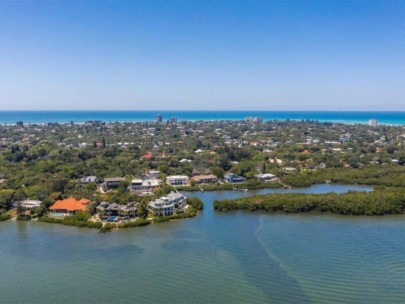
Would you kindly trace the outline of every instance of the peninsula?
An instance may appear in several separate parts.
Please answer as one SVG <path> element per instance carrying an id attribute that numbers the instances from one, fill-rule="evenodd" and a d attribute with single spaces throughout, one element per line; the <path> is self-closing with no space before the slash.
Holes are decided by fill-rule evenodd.
<path id="1" fill-rule="evenodd" d="M 13 125 L 0 125 L 0 220 L 6 220 L 15 217 L 19 220 L 37 219 L 41 221 L 109 229 L 116 227 L 127 227 L 194 216 L 202 209 L 202 202 L 187 198 L 177 191 L 199 191 L 222 190 L 248 191 L 253 189 L 303 187 L 321 183 L 359 184 L 376 186 L 377 190 L 371 193 L 324 194 L 320 195 L 285 194 L 246 198 L 234 201 L 215 202 L 215 208 L 222 211 L 240 209 L 293 212 L 302 211 L 326 211 L 344 214 L 382 214 L 403 212 L 404 192 L 398 188 L 405 187 L 405 127 L 399 126 L 323 123 L 315 121 L 264 121 L 259 117 L 251 117 L 238 121 L 179 121 L 174 117 L 165 123 L 158 115 L 156 122 L 138 122 L 130 123 L 91 121 L 81 124 L 69 123 L 25 124 L 22 120 Z"/>

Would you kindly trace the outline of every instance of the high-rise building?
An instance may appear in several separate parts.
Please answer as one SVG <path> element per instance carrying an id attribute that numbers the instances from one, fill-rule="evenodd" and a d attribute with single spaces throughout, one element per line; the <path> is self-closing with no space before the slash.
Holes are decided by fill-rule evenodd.
<path id="1" fill-rule="evenodd" d="M 263 118 L 259 116 L 253 117 L 255 116 L 248 116 L 250 117 L 245 117 L 245 121 L 250 122 L 257 122 L 261 123 L 263 122 Z"/>
<path id="2" fill-rule="evenodd" d="M 371 119 L 368 121 L 368 125 L 373 127 L 377 127 L 378 125 L 378 121 L 375 119 Z"/>
<path id="3" fill-rule="evenodd" d="M 156 122 L 158 122 L 159 123 L 163 121 L 163 118 L 161 114 L 157 114 L 156 117 Z"/>
<path id="4" fill-rule="evenodd" d="M 169 121 L 171 122 L 169 123 L 176 123 L 177 122 L 177 118 L 175 117 L 171 117 Z"/>

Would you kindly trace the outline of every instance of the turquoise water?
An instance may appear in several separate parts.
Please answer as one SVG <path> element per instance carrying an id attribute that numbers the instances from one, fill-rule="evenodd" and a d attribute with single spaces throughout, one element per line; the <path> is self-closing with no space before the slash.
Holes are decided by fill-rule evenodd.
<path id="1" fill-rule="evenodd" d="M 0 222 L 0 294 L 2 303 L 163 303 L 380 303 L 400 303 L 405 299 L 405 216 L 375 217 L 351 217 L 309 214 L 301 215 L 250 213 L 218 213 L 212 210 L 213 199 L 229 198 L 275 191 L 270 189 L 261 191 L 245 193 L 224 191 L 185 194 L 198 196 L 205 201 L 205 210 L 196 218 L 101 234 L 94 230 L 41 223 Z M 371 190 L 365 187 L 330 185 L 318 185 L 307 189 L 277 190 L 284 192 L 294 191 L 307 193 L 342 192 L 349 190 Z"/>
<path id="2" fill-rule="evenodd" d="M 42 123 L 55 122 L 66 123 L 72 121 L 79 123 L 85 122 L 87 120 L 101 120 L 106 122 L 125 121 L 129 122 L 140 121 L 154 121 L 157 113 L 162 114 L 164 122 L 171 117 L 176 117 L 180 120 L 216 120 L 220 119 L 227 120 L 241 120 L 248 116 L 259 116 L 266 120 L 284 120 L 288 119 L 295 120 L 309 119 L 324 122 L 359 123 L 366 124 L 368 120 L 373 118 L 377 119 L 380 124 L 405 124 L 405 112 L 372 112 L 368 111 L 360 112 L 337 112 L 315 111 L 308 112 L 300 111 L 0 111 L 0 123 L 14 124 L 18 121 L 22 120 L 26 123 Z"/>

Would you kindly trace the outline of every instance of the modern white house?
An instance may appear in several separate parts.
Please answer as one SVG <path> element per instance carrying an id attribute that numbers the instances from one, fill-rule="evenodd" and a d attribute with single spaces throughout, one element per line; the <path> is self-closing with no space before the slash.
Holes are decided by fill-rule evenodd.
<path id="1" fill-rule="evenodd" d="M 170 185 L 175 186 L 179 185 L 180 186 L 184 186 L 188 184 L 189 182 L 189 178 L 188 176 L 180 175 L 174 175 L 172 176 L 168 176 L 167 179 L 167 184 Z"/>
<path id="2" fill-rule="evenodd" d="M 157 188 L 161 186 L 162 182 L 162 180 L 158 179 L 145 179 L 147 180 L 139 179 L 133 179 L 130 184 L 128 188 L 131 191 L 139 193 L 151 193 Z"/>
<path id="3" fill-rule="evenodd" d="M 266 173 L 262 174 L 258 174 L 254 176 L 260 181 L 265 182 L 275 181 L 277 179 L 275 175 L 270 173 Z"/>
<path id="4" fill-rule="evenodd" d="M 174 202 L 176 210 L 183 210 L 184 208 L 187 204 L 187 197 L 177 192 L 172 192 L 167 195 L 168 200 Z"/>
<path id="5" fill-rule="evenodd" d="M 166 196 L 158 199 L 149 203 L 148 206 L 149 211 L 155 216 L 167 216 L 171 215 L 180 210 L 183 210 L 187 203 L 187 197 L 179 193 L 174 193 L 172 192 Z"/>

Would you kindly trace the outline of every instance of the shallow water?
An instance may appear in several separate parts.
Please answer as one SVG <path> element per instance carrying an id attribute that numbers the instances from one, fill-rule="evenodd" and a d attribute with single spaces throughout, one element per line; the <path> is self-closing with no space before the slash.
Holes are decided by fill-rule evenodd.
<path id="1" fill-rule="evenodd" d="M 257 193 L 294 191 L 316 193 L 333 191 L 342 192 L 349 190 L 371 190 L 363 187 L 332 185 L 318 185 L 307 189 L 281 190 L 263 190 L 247 193 L 224 191 L 186 194 L 203 198 L 205 205 L 204 211 L 196 218 L 101 234 L 94 230 L 41 223 L 0 222 L 0 291 L 2 303 L 28 302 L 33 303 L 124 303 L 158 303 L 162 302 L 181 303 L 269 303 L 321 303 L 340 302 L 344 303 L 403 302 L 405 298 L 405 216 L 373 217 L 350 217 L 326 215 L 294 215 L 239 212 L 227 213 L 218 213 L 212 210 L 213 199 L 237 197 Z"/>

